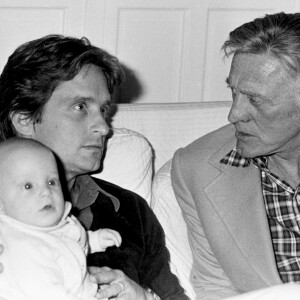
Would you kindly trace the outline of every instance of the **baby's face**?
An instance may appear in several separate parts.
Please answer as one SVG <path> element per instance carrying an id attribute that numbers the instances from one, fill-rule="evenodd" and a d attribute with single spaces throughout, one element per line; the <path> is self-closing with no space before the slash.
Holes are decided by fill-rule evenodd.
<path id="1" fill-rule="evenodd" d="M 64 212 L 64 201 L 55 159 L 52 153 L 46 150 L 36 151 L 17 151 L 8 158 L 1 171 L 1 183 L 0 196 L 4 212 L 7 215 L 25 223 L 36 226 L 44 227 L 56 225 L 61 219 Z"/>

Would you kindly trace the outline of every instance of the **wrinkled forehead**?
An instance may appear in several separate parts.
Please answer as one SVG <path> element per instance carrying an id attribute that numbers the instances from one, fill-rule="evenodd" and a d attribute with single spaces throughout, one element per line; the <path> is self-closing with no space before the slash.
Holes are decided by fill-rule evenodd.
<path id="1" fill-rule="evenodd" d="M 289 71 L 286 65 L 284 64 L 278 59 L 270 55 L 264 54 L 235 54 L 232 61 L 229 77 L 228 80 L 232 85 L 237 85 L 242 82 L 251 82 L 259 84 L 280 83 L 290 81 L 295 79 Z"/>

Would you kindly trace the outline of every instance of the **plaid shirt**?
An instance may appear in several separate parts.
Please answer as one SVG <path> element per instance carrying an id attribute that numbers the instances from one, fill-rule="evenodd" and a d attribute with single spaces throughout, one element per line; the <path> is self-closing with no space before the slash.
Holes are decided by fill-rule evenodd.
<path id="1" fill-rule="evenodd" d="M 295 190 L 286 182 L 270 172 L 268 168 L 268 161 L 267 157 L 259 157 L 251 159 L 244 158 L 234 149 L 224 157 L 220 162 L 231 166 L 240 167 L 247 167 L 252 163 L 260 169 L 262 185 L 262 189 L 271 235 L 275 257 L 279 274 L 283 282 L 300 282 L 300 196 L 300 186 Z"/>

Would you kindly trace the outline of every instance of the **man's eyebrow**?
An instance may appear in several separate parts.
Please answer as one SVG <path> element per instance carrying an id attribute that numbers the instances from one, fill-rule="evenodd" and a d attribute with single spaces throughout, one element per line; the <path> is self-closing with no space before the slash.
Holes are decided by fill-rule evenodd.
<path id="1" fill-rule="evenodd" d="M 253 92 L 254 91 L 240 90 L 241 93 L 246 95 L 250 95 L 254 97 L 259 97 L 264 98 L 261 94 Z M 232 88 L 229 77 L 228 76 L 225 80 L 225 84 L 226 83 L 228 87 Z"/>
<path id="2" fill-rule="evenodd" d="M 97 102 L 94 98 L 90 97 L 78 96 L 74 96 L 76 97 L 70 98 L 68 99 L 73 102 L 79 101 L 83 101 L 91 103 L 93 103 Z M 103 101 L 102 105 L 111 105 L 111 100 L 109 97 L 107 100 Z"/>

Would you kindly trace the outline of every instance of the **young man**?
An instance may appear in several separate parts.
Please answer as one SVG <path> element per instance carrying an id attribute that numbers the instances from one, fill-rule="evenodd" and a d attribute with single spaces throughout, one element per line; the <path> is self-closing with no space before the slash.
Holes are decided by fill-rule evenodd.
<path id="1" fill-rule="evenodd" d="M 176 277 L 171 272 L 169 266 L 169 254 L 166 248 L 163 231 L 157 219 L 145 201 L 137 195 L 107 182 L 90 177 L 88 173 L 95 171 L 99 168 L 105 139 L 109 131 L 106 119 L 109 115 L 111 96 L 115 87 L 122 81 L 123 73 L 118 60 L 99 48 L 92 46 L 86 38 L 79 39 L 55 35 L 51 35 L 21 45 L 9 58 L 0 78 L 0 135 L 3 140 L 15 135 L 36 140 L 48 146 L 58 157 L 62 163 L 73 208 L 73 213 L 87 230 L 95 230 L 105 227 L 118 231 L 122 237 L 122 244 L 120 248 L 110 248 L 103 254 L 94 253 L 88 257 L 88 265 L 102 267 L 89 269 L 97 276 L 100 283 L 111 284 L 100 293 L 103 298 L 116 297 L 123 300 L 152 299 L 187 299 Z M 122 283 L 123 290 L 120 295 L 120 284 L 112 284 L 117 281 Z"/>

